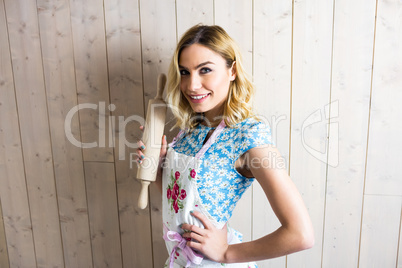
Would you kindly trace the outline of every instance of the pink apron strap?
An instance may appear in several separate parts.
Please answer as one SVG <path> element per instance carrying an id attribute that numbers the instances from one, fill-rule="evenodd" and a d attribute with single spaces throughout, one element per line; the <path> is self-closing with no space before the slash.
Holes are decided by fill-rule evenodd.
<path id="1" fill-rule="evenodd" d="M 187 240 L 184 238 L 177 232 L 169 230 L 165 224 L 163 224 L 164 233 L 165 233 L 163 237 L 165 241 L 177 242 L 176 243 L 176 245 L 175 245 L 170 253 L 169 264 L 169 268 L 173 268 L 174 266 L 174 259 L 176 255 L 176 252 L 178 248 L 182 250 L 182 254 L 186 259 L 187 263 L 185 267 L 189 267 L 192 264 L 200 265 L 203 259 L 203 255 L 198 254 L 191 248 L 187 246 Z"/>
<path id="2" fill-rule="evenodd" d="M 217 136 L 222 132 L 226 125 L 223 119 L 207 141 L 196 155 L 195 157 L 199 159 L 199 157 L 200 159 L 203 155 L 214 142 L 215 141 Z"/>

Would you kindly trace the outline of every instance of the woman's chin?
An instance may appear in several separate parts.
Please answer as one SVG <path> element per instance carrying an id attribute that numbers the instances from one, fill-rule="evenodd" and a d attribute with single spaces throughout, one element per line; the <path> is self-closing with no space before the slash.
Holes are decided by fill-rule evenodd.
<path id="1" fill-rule="evenodd" d="M 192 106 L 192 111 L 193 109 L 194 113 L 204 113 L 208 110 L 204 109 L 200 108 L 202 107 L 196 107 Z"/>

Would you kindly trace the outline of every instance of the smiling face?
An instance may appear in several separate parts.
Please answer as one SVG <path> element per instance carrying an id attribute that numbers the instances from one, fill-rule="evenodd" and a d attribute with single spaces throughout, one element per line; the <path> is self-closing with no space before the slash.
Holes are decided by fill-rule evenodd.
<path id="1" fill-rule="evenodd" d="M 192 44 L 181 51 L 179 65 L 181 77 L 180 88 L 183 94 L 190 104 L 194 112 L 199 113 L 204 113 L 207 119 L 212 123 L 215 121 L 214 118 L 223 115 L 224 104 L 227 99 L 229 90 L 230 82 L 234 80 L 236 76 L 233 66 L 228 68 L 224 58 L 218 54 L 202 45 L 196 44 Z"/>

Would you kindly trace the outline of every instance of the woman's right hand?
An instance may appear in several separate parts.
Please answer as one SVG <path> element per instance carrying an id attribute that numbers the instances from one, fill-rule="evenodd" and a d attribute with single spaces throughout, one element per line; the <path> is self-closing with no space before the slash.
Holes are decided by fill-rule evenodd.
<path id="1" fill-rule="evenodd" d="M 160 190 L 161 192 L 162 190 L 162 168 L 167 152 L 167 144 L 166 135 L 163 135 L 162 140 L 162 144 L 160 152 L 158 169 L 156 177 L 156 184 Z M 145 158 L 144 151 L 146 149 L 144 144 L 141 139 L 137 143 L 137 161 L 140 165 L 142 164 L 142 160 Z M 144 128 L 145 127 L 141 126 L 140 127 L 140 128 L 143 132 Z"/>

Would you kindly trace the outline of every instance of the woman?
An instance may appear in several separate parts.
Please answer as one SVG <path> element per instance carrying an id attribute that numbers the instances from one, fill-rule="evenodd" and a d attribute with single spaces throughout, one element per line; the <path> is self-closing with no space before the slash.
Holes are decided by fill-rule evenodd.
<path id="1" fill-rule="evenodd" d="M 160 159 L 164 159 L 158 174 L 157 183 L 162 192 L 164 236 L 170 256 L 164 267 L 222 267 L 222 263 L 229 267 L 256 267 L 254 261 L 277 257 L 312 247 L 313 243 L 313 231 L 310 219 L 301 197 L 285 170 L 274 166 L 275 160 L 267 156 L 279 156 L 277 149 L 272 146 L 270 130 L 252 114 L 251 104 L 253 86 L 243 69 L 239 50 L 235 43 L 221 27 L 196 25 L 185 33 L 178 44 L 169 69 L 167 97 L 181 131 L 166 150 L 166 140 L 164 136 Z M 237 202 L 255 179 L 260 183 L 281 225 L 277 230 L 257 240 L 241 243 L 241 234 L 226 225 Z M 139 163 L 144 156 L 139 149 Z M 140 148 L 144 149 L 143 144 L 139 142 Z"/>

